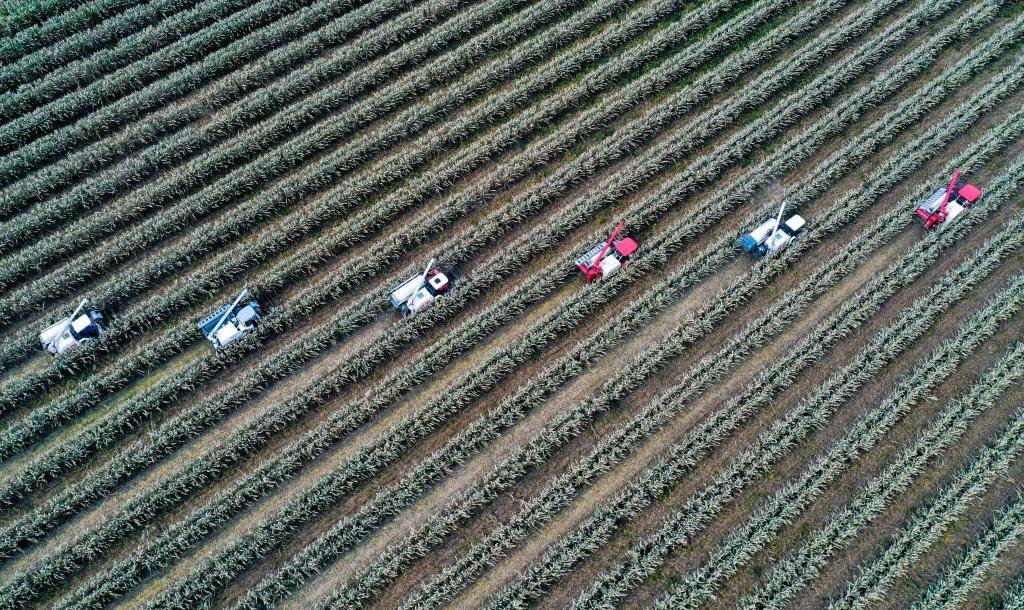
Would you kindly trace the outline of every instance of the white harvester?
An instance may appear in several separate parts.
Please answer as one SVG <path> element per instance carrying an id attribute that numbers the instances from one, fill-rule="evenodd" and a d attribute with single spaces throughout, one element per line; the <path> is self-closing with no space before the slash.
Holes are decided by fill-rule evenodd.
<path id="1" fill-rule="evenodd" d="M 215 312 L 198 323 L 198 327 L 206 338 L 211 342 L 216 349 L 220 349 L 254 329 L 262 321 L 260 304 L 255 300 L 250 300 L 243 305 L 243 301 L 251 296 L 247 288 L 243 288 L 233 302 L 223 306 Z"/>
<path id="2" fill-rule="evenodd" d="M 88 299 L 84 298 L 73 313 L 69 316 L 51 325 L 41 332 L 39 336 L 43 349 L 54 356 L 78 349 L 82 345 L 98 337 L 105 332 L 106 327 L 103 315 L 99 310 L 90 310 L 83 313 L 83 310 L 88 303 Z"/>
<path id="3" fill-rule="evenodd" d="M 806 222 L 803 217 L 795 213 L 791 215 L 784 221 L 782 219 L 785 212 L 786 202 L 782 201 L 777 217 L 767 219 L 753 230 L 739 239 L 738 243 L 743 250 L 754 255 L 759 260 L 769 255 L 779 252 L 795 241 L 804 228 Z"/>
<path id="4" fill-rule="evenodd" d="M 424 270 L 408 278 L 391 291 L 389 301 L 391 305 L 405 316 L 414 315 L 428 309 L 438 298 L 449 290 L 454 279 L 454 272 L 452 268 L 443 265 L 435 267 L 435 259 L 430 259 Z"/>

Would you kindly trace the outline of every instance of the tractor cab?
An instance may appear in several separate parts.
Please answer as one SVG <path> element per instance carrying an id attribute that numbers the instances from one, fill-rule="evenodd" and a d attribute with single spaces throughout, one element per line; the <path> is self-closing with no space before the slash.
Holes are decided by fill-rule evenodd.
<path id="1" fill-rule="evenodd" d="M 806 222 L 804 218 L 798 214 L 792 214 L 783 220 L 786 202 L 783 202 L 777 217 L 767 219 L 750 232 L 739 238 L 738 243 L 741 248 L 759 260 L 786 248 L 803 232 Z"/>
<path id="2" fill-rule="evenodd" d="M 972 204 L 979 199 L 982 193 L 978 187 L 960 179 L 961 170 L 957 169 L 954 173 L 947 187 L 937 189 L 916 208 L 915 213 L 921 219 L 925 229 L 930 230 L 953 220 L 965 211 Z"/>
<path id="3" fill-rule="evenodd" d="M 405 316 L 414 315 L 427 309 L 442 295 L 448 291 L 454 281 L 454 271 L 448 266 L 434 266 L 435 260 L 431 259 L 424 271 L 412 276 L 400 284 L 391 292 L 389 300 L 391 305 Z"/>
<path id="4" fill-rule="evenodd" d="M 256 328 L 262 320 L 262 313 L 259 303 L 255 300 L 243 301 L 251 296 L 246 287 L 239 294 L 232 303 L 223 306 L 196 324 L 203 334 L 213 345 L 215 349 L 221 349 Z"/>
<path id="5" fill-rule="evenodd" d="M 72 315 L 53 324 L 42 331 L 39 336 L 43 349 L 54 356 L 76 350 L 84 344 L 102 335 L 107 330 L 103 314 L 97 310 L 83 311 L 89 299 L 83 299 Z"/>
<path id="6" fill-rule="evenodd" d="M 575 263 L 582 273 L 588 284 L 597 279 L 610 277 L 626 264 L 639 247 L 637 243 L 632 237 L 625 237 L 621 239 L 615 239 L 624 226 L 624 221 L 621 221 L 610 237 L 607 242 L 596 244 L 582 256 L 576 259 Z"/>

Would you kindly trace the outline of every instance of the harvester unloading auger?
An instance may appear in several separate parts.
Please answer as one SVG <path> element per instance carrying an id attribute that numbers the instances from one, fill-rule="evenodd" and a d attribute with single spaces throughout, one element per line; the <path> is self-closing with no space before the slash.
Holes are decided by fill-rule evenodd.
<path id="1" fill-rule="evenodd" d="M 625 226 L 625 222 L 621 220 L 606 242 L 597 244 L 575 261 L 577 266 L 583 274 L 586 282 L 590 283 L 597 279 L 607 278 L 615 274 L 622 266 L 626 265 L 638 248 L 637 242 L 632 237 L 624 237 L 618 240 L 615 239 Z"/>
<path id="2" fill-rule="evenodd" d="M 945 189 L 941 188 L 933 192 L 915 211 L 916 215 L 921 219 L 926 230 L 930 230 L 953 220 L 961 214 L 981 196 L 982 192 L 977 186 L 960 180 L 961 170 L 957 169 L 952 176 L 948 185 Z"/>

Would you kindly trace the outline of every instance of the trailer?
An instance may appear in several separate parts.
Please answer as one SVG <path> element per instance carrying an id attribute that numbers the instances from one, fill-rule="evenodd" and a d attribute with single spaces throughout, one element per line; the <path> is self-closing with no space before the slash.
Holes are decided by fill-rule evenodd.
<path id="1" fill-rule="evenodd" d="M 404 316 L 411 316 L 426 310 L 439 298 L 451 288 L 455 278 L 454 268 L 449 265 L 435 265 L 435 259 L 431 259 L 423 271 L 419 272 L 405 280 L 392 290 L 389 297 L 390 304 Z"/>
<path id="2" fill-rule="evenodd" d="M 952 221 L 963 213 L 972 204 L 980 198 L 982 191 L 976 186 L 961 180 L 961 170 L 957 169 L 953 174 L 946 188 L 939 188 L 930 195 L 916 208 L 915 213 L 921 220 L 925 229 L 929 230 Z"/>
<path id="3" fill-rule="evenodd" d="M 806 223 L 805 219 L 798 214 L 792 214 L 783 220 L 787 203 L 783 201 L 777 216 L 767 219 L 750 232 L 739 238 L 738 243 L 741 248 L 759 260 L 783 250 L 795 241 L 804 230 Z"/>
<path id="4" fill-rule="evenodd" d="M 625 224 L 623 219 L 616 227 L 606 242 L 596 244 L 582 256 L 576 259 L 575 263 L 582 273 L 586 282 L 590 283 L 597 279 L 601 279 L 611 277 L 622 267 L 626 265 L 639 248 L 638 243 L 631 237 L 616 238 L 623 228 Z"/>
<path id="5" fill-rule="evenodd" d="M 201 320 L 197 326 L 206 338 L 213 344 L 214 348 L 219 350 L 253 330 L 262 322 L 262 310 L 257 300 L 243 301 L 251 296 L 247 288 L 243 289 L 232 302 L 221 307 L 213 313 Z"/>
<path id="6" fill-rule="evenodd" d="M 73 351 L 92 340 L 99 338 L 106 330 L 105 318 L 100 310 L 83 311 L 90 300 L 84 297 L 71 315 L 49 326 L 40 333 L 39 338 L 43 348 L 47 352 L 55 356 Z"/>

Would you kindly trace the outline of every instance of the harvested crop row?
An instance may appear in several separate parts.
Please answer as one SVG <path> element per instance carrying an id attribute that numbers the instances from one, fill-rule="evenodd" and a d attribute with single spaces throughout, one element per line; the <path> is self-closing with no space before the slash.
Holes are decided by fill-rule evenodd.
<path id="1" fill-rule="evenodd" d="M 811 533 L 799 548 L 777 564 L 763 580 L 760 589 L 740 602 L 744 610 L 779 610 L 790 606 L 794 596 L 827 569 L 828 561 L 843 548 L 855 540 L 857 535 L 887 509 L 889 504 L 913 485 L 916 479 L 941 453 L 964 437 L 972 420 L 982 413 L 993 408 L 997 399 L 1024 375 L 1024 343 L 1018 342 L 964 395 L 951 403 L 919 439 L 865 486 L 863 491 L 839 513 L 832 517 L 826 525 Z"/>
<path id="2" fill-rule="evenodd" d="M 156 25 L 119 41 L 117 45 L 100 50 L 85 58 L 65 57 L 58 53 L 54 59 L 61 68 L 12 92 L 0 94 L 0 122 L 11 121 L 45 104 L 144 58 L 151 53 L 171 44 L 181 38 L 192 34 L 228 16 L 251 3 L 246 0 L 208 0 L 191 9 L 174 14 L 176 5 L 153 7 L 147 4 L 128 11 L 105 23 L 126 22 L 136 19 L 139 12 L 167 11 Z M 147 71 L 145 77 L 155 79 L 163 75 L 157 71 Z M 145 80 L 136 78 L 135 87 L 145 84 Z M 179 0 L 176 4 L 185 4 Z"/>
<path id="3" fill-rule="evenodd" d="M 27 54 L 36 50 L 57 42 L 63 38 L 96 25 L 105 19 L 138 4 L 141 0 L 96 0 L 76 6 L 80 0 L 51 0 L 44 6 L 39 6 L 40 12 L 29 11 L 20 15 L 12 10 L 4 14 L 13 19 L 3 19 L 4 36 L 0 38 L 0 64 L 10 64 Z M 46 18 L 42 22 L 29 25 L 30 21 L 38 21 Z M 12 3 L 4 6 L 15 8 L 17 4 Z"/>
<path id="4" fill-rule="evenodd" d="M 761 267 L 731 282 L 730 288 L 719 295 L 670 336 L 673 340 L 671 349 L 655 349 L 643 356 L 638 375 L 624 369 L 620 376 L 630 379 L 634 386 L 658 368 L 659 363 L 678 354 L 683 348 L 708 332 L 736 306 L 765 285 L 793 259 L 825 235 L 837 230 L 866 208 L 874 198 L 893 186 L 970 124 L 970 120 L 958 121 L 963 116 L 955 113 L 947 124 L 941 124 L 893 157 L 902 160 L 899 164 L 889 163 L 876 171 L 854 198 L 845 199 L 820 216 L 826 220 L 812 229 L 783 259 Z M 810 303 L 866 259 L 868 254 L 900 231 L 905 208 L 901 207 L 880 220 L 851 244 L 849 250 L 820 266 L 798 291 L 785 297 L 733 339 L 716 356 L 705 361 L 688 378 L 701 379 L 698 389 L 720 377 L 756 346 L 765 344 L 788 323 L 796 319 Z M 453 594 L 477 571 L 497 562 L 501 554 L 573 498 L 565 481 L 579 485 L 619 459 L 618 453 L 634 445 L 638 439 L 619 436 L 592 455 L 601 465 L 588 474 L 584 467 L 552 485 L 511 523 L 497 530 L 462 559 L 410 599 L 408 604 L 423 607 Z M 1006 145 L 1024 127 L 1019 115 L 1013 122 L 1002 124 L 979 143 L 976 150 L 990 156 L 994 147 Z M 709 261 L 720 260 L 726 255 L 718 249 L 709 249 L 696 258 Z M 568 566 L 573 562 L 564 556 L 550 561 L 552 565 Z M 810 189 L 799 185 L 790 189 L 788 194 L 805 193 Z M 648 418 L 645 433 L 653 433 Z M 608 387 L 621 387 L 617 382 L 611 382 Z M 835 154 L 842 157 L 845 150 Z"/>
<path id="5" fill-rule="evenodd" d="M 160 108 L 124 130 L 56 159 L 50 164 L 36 160 L 27 148 L 0 159 L 0 185 L 14 183 L 0 212 L 7 217 L 70 186 L 71 192 L 47 203 L 55 212 L 54 223 L 67 218 L 70 210 L 91 210 L 162 171 L 193 157 L 218 139 L 228 137 L 326 85 L 359 63 L 371 60 L 394 45 L 394 39 L 414 39 L 467 4 L 469 0 L 428 0 L 419 11 L 408 10 L 415 0 L 375 0 L 352 9 L 354 0 L 323 5 L 324 14 L 341 14 L 327 25 L 281 47 L 206 85 L 181 103 Z M 19 220 L 18 232 L 28 231 L 29 218 L 38 223 L 38 206 Z M 0 231 L 0 252 L 7 252 L 14 227 Z M 242 100 L 249 100 L 231 107 L 232 111 L 202 122 L 213 111 Z M 243 123 L 236 120 L 243 105 L 249 109 Z M 117 170 L 95 175 L 98 171 L 117 162 Z M 32 230 L 38 231 L 51 225 L 42 224 Z M 418 47 L 414 40 L 403 47 Z M 276 87 L 266 87 L 276 80 Z"/>
<path id="6" fill-rule="evenodd" d="M 516 243 L 495 255 L 500 260 L 507 260 L 507 252 L 523 252 L 521 244 L 526 243 L 531 244 L 535 249 L 540 245 L 553 243 L 554 236 L 565 230 L 565 229 L 557 224 L 548 224 L 533 231 L 529 234 L 524 236 Z M 433 313 L 443 311 L 443 308 L 449 308 L 453 311 L 457 311 L 462 304 L 457 297 L 461 297 L 463 301 L 473 295 L 468 294 L 471 287 L 466 286 L 459 294 L 448 297 L 434 309 L 423 316 L 419 316 L 413 321 L 421 323 L 427 322 L 434 323 L 430 318 Z M 587 208 L 581 209 L 573 207 L 566 216 L 566 220 L 571 223 L 578 223 L 589 217 L 590 213 Z M 750 138 L 735 138 L 745 146 L 757 145 L 759 131 L 771 133 L 765 126 L 761 126 L 757 129 L 748 130 Z M 505 299 L 506 303 L 497 305 L 492 307 L 492 315 L 503 310 L 503 306 L 508 308 L 515 299 Z M 559 271 L 546 274 L 556 277 L 559 282 L 564 274 L 560 268 Z M 486 281 L 493 281 L 493 279 L 482 278 L 481 280 L 474 279 L 475 284 L 486 286 Z M 405 329 L 397 328 L 405 336 L 411 326 L 404 323 Z M 391 342 L 395 342 L 393 333 L 386 338 Z M 735 155 L 742 155 L 741 145 L 739 149 L 735 151 Z M 409 339 L 409 336 L 396 338 L 403 341 Z M 719 163 L 728 163 L 728 159 L 719 161 Z M 652 221 L 653 217 L 649 220 L 644 219 L 643 223 Z M 733 147 L 740 146 L 735 141 Z M 552 235 L 555 230 L 560 232 Z M 473 288 L 477 293 L 480 289 Z M 711 169 L 708 171 L 720 171 Z M 560 265 L 563 269 L 566 265 Z M 658 204 L 664 206 L 666 204 Z"/>
<path id="7" fill-rule="evenodd" d="M 1016 460 L 1024 449 L 1024 411 L 1018 411 L 997 440 L 983 449 L 975 460 L 949 484 L 929 500 L 926 508 L 912 516 L 907 524 L 898 531 L 881 555 L 860 570 L 859 574 L 849 585 L 844 595 L 829 605 L 830 610 L 844 608 L 865 610 L 878 602 L 899 577 L 907 572 L 956 520 L 960 518 L 997 478 L 1005 475 L 1011 463 Z M 1019 285 L 1022 279 L 1019 275 L 1015 280 Z"/>
<path id="8" fill-rule="evenodd" d="M 107 19 L 93 28 L 62 38 L 49 46 L 24 56 L 15 61 L 0 65 L 0 93 L 16 90 L 19 86 L 41 79 L 61 67 L 117 42 L 170 16 L 194 6 L 198 0 L 159 0 L 130 8 L 124 12 Z"/>
<path id="9" fill-rule="evenodd" d="M 330 488 L 327 483 L 320 484 L 317 489 L 307 494 L 307 500 L 302 503 L 306 505 L 298 509 L 298 516 L 292 516 L 287 518 L 292 519 L 298 518 L 301 519 L 309 516 L 308 514 L 303 516 L 302 511 L 308 509 L 312 510 L 312 498 L 318 504 L 322 501 L 330 502 L 331 494 L 336 494 L 343 490 L 352 480 L 350 476 L 346 481 L 346 477 L 342 476 L 340 478 L 329 482 Z M 569 267 L 568 262 L 563 262 L 537 277 L 537 279 L 532 279 L 527 282 L 531 287 L 534 282 L 544 282 L 546 278 L 559 273 L 564 273 L 560 270 Z M 385 457 L 386 449 L 385 453 L 378 457 L 374 457 L 371 451 L 365 461 L 372 468 L 373 463 L 378 462 Z M 257 542 L 246 543 L 247 547 L 246 553 L 253 551 L 253 544 L 262 544 L 265 540 L 260 540 Z M 393 441 L 388 441 L 389 449 L 396 447 L 395 443 L 406 444 L 405 440 L 395 440 Z M 657 197 L 652 206 L 656 207 L 659 203 L 664 204 L 663 200 Z M 415 430 L 414 435 L 419 433 L 419 429 L 414 424 L 409 427 Z M 269 527 L 274 531 L 281 531 L 275 525 Z M 362 467 L 352 472 L 356 473 L 366 468 Z M 123 573 L 123 568 L 118 568 L 118 574 Z M 363 477 L 361 475 L 357 475 L 356 480 Z M 237 494 L 224 494 L 227 497 Z M 737 140 L 744 140 L 738 136 Z M 636 216 L 641 217 L 639 213 Z M 595 189 L 600 191 L 603 189 Z"/>

